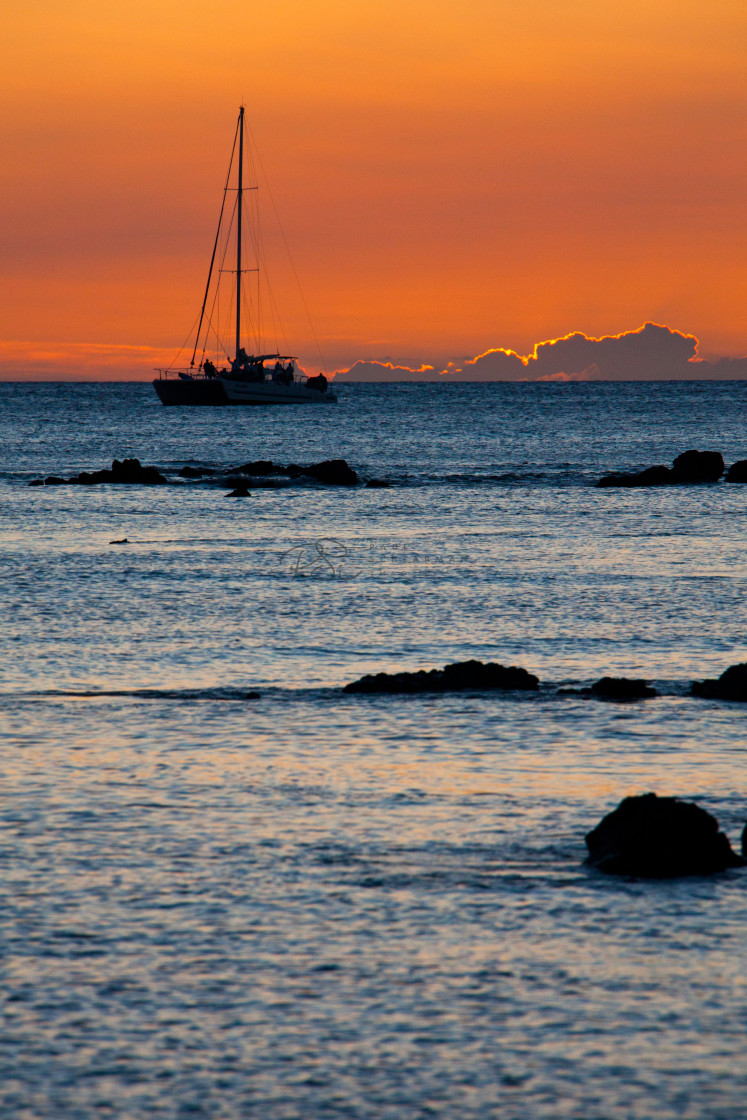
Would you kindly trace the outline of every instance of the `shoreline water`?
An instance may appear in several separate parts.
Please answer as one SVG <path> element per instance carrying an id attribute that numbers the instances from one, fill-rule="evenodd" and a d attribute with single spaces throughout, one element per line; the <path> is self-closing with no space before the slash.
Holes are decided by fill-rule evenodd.
<path id="1" fill-rule="evenodd" d="M 743 706 L 681 696 L 687 685 L 745 660 L 745 496 L 740 486 L 599 492 L 589 483 L 606 469 L 669 461 L 687 447 L 717 448 L 730 462 L 747 456 L 742 386 L 620 386 L 351 387 L 330 416 L 217 409 L 178 415 L 129 386 L 0 389 L 2 602 L 0 708 L 5 796 L 0 811 L 6 892 L 0 930 L 7 1000 L 0 1039 L 0 1116 L 35 1120 L 113 1117 L 422 1117 L 741 1120 L 745 1088 L 740 1059 L 747 1013 L 744 873 L 664 884 L 613 882 L 583 866 L 583 835 L 626 794 L 654 790 L 696 801 L 715 815 L 735 846 L 745 818 Z M 28 478 L 95 468 L 130 455 L 174 470 L 188 462 L 315 461 L 342 456 L 358 470 L 397 479 L 391 490 L 300 487 L 260 491 L 240 502 L 209 486 L 27 488 Z M 482 694 L 347 697 L 339 687 L 367 672 L 426 669 L 472 658 L 524 666 L 545 682 L 589 682 L 606 674 L 671 684 L 672 694 L 623 706 L 569 697 Z M 349 550 L 331 566 L 295 572 L 299 551 L 331 538 Z"/>

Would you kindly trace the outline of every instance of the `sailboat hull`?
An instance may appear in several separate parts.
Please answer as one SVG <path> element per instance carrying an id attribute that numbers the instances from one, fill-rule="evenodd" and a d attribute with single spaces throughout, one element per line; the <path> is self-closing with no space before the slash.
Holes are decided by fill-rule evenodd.
<path id="1" fill-rule="evenodd" d="M 163 405 L 212 406 L 223 406 L 229 403 L 220 383 L 216 380 L 171 380 L 166 378 L 154 379 L 152 384 Z"/>
<path id="2" fill-rule="evenodd" d="M 309 387 L 305 383 L 294 382 L 288 385 L 274 381 L 250 382 L 226 378 L 220 380 L 228 404 L 238 405 L 315 404 L 336 403 L 337 396 L 330 390 L 322 391 Z"/>
<path id="3" fill-rule="evenodd" d="M 164 405 L 198 406 L 215 406 L 238 405 L 250 406 L 296 404 L 321 404 L 336 403 L 337 396 L 330 390 L 322 392 L 297 381 L 290 385 L 269 381 L 255 383 L 229 379 L 216 379 L 174 380 L 163 378 L 151 382 L 159 398 Z"/>

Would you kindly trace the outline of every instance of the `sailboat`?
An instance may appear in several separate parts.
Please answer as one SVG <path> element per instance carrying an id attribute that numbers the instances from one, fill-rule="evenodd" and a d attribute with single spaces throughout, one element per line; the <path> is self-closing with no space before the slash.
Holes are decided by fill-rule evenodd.
<path id="1" fill-rule="evenodd" d="M 160 368 L 152 384 L 163 405 L 197 405 L 202 406 L 336 403 L 337 399 L 323 372 L 310 378 L 299 370 L 295 356 L 278 352 L 264 352 L 259 342 L 259 323 L 254 323 L 255 352 L 249 352 L 242 343 L 244 327 L 243 318 L 242 277 L 247 272 L 257 273 L 259 285 L 260 256 L 257 252 L 256 268 L 245 268 L 242 253 L 244 193 L 257 187 L 244 187 L 245 111 L 242 105 L 239 113 L 212 256 L 190 364 L 188 368 Z M 233 358 L 219 340 L 213 323 L 218 280 L 221 272 L 235 273 L 235 292 Z M 215 268 L 222 236 L 228 246 L 225 228 L 228 193 L 236 191 L 236 202 L 229 220 L 229 233 L 235 219 L 235 269 Z M 210 335 L 222 346 L 223 360 L 221 369 L 205 354 Z M 237 149 L 237 187 L 228 188 Z M 201 357 L 196 358 L 202 342 Z"/>

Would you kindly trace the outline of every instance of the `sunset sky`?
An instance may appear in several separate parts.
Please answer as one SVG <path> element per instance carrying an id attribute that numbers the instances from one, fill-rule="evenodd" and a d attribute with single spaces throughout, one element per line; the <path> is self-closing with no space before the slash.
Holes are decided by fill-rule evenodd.
<path id="1" fill-rule="evenodd" d="M 181 345 L 199 309 L 238 105 L 243 101 L 328 370 L 372 360 L 404 367 L 465 368 L 463 363 L 497 347 L 532 355 L 535 345 L 577 332 L 596 337 L 632 332 L 650 321 L 694 337 L 703 358 L 747 355 L 747 5 L 741 0 L 466 0 L 460 4 L 437 0 L 129 0 L 25 0 L 4 11 L 2 47 L 2 244 L 0 377 L 145 377 Z M 266 238 L 286 336 L 309 369 L 319 364 L 316 348 L 268 202 Z"/>

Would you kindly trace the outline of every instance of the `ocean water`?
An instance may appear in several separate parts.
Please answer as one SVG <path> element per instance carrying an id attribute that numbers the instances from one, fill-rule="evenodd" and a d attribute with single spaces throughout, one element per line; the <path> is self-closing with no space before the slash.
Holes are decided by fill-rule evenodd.
<path id="1" fill-rule="evenodd" d="M 505 1118 L 509 1120 L 743 1120 L 747 1095 L 747 872 L 665 883 L 609 879 L 583 866 L 585 833 L 625 795 L 650 790 L 694 799 L 716 814 L 736 848 L 746 818 L 746 711 L 738 705 L 690 699 L 689 683 L 747 658 L 745 618 L 747 487 L 726 485 L 628 491 L 593 488 L 602 472 L 666 462 L 688 447 L 721 450 L 728 463 L 747 456 L 747 385 L 727 383 L 343 386 L 338 407 L 311 409 L 164 409 L 148 385 L 0 384 L 0 523 L 1 965 L 0 1116 L 21 1120 L 116 1118 Z M 471 657 L 522 665 L 542 678 L 540 695 L 349 696 L 339 687 L 369 671 L 434 667 Z M 215 480 L 188 482 L 175 477 L 185 464 L 224 468 L 258 458 L 305 463 L 342 456 L 364 477 L 391 480 L 391 489 L 321 487 L 311 482 L 254 487 L 250 498 L 232 500 Z M 28 487 L 30 479 L 108 466 L 114 457 L 135 456 L 168 472 L 166 487 Z M 556 695 L 554 685 L 587 683 L 604 674 L 646 677 L 662 690 L 658 699 L 621 706 Z"/>

